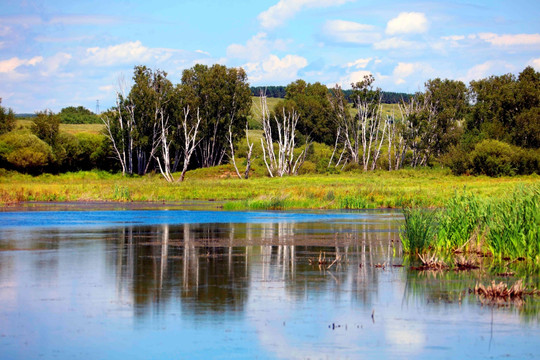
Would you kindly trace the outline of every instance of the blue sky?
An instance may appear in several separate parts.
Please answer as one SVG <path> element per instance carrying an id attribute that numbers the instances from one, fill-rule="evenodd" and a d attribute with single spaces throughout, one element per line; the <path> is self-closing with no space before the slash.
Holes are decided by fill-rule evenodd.
<path id="1" fill-rule="evenodd" d="M 3 0 L 0 6 L 0 95 L 3 105 L 20 113 L 48 109 L 56 112 L 66 106 L 84 106 L 94 111 L 99 99 L 101 111 L 112 106 L 122 78 L 129 87 L 134 65 L 142 64 L 167 71 L 172 82 L 178 84 L 183 70 L 197 63 L 241 66 L 247 71 L 250 85 L 285 85 L 299 78 L 332 86 L 337 83 L 346 88 L 369 72 L 376 77 L 376 85 L 387 91 L 415 92 L 422 89 L 425 81 L 437 77 L 463 80 L 467 82 L 494 74 L 518 73 L 529 64 L 540 71 L 540 1 L 389 1 L 333 0 L 241 0 L 219 1 L 200 0 L 106 1 L 20 1 Z"/>

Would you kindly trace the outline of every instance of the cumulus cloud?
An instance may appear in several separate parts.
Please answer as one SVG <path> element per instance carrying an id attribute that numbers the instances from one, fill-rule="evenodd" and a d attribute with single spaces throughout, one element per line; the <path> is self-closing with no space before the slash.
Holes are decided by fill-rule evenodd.
<path id="1" fill-rule="evenodd" d="M 452 41 L 458 41 L 466 39 L 464 35 L 451 35 L 449 36 L 443 36 L 442 38 L 443 40 Z"/>
<path id="2" fill-rule="evenodd" d="M 321 8 L 341 5 L 352 0 L 280 0 L 278 3 L 272 6 L 258 15 L 258 19 L 262 27 L 270 29 L 281 25 L 305 8 Z"/>
<path id="3" fill-rule="evenodd" d="M 247 41 L 245 45 L 237 44 L 232 44 L 227 47 L 227 57 L 232 58 L 249 59 L 249 61 L 258 61 L 268 57 L 272 51 L 285 51 L 287 47 L 287 41 L 279 39 L 275 40 L 269 40 L 267 34 L 262 32 L 255 35 Z"/>
<path id="4" fill-rule="evenodd" d="M 372 58 L 361 58 L 351 62 L 347 63 L 345 67 L 349 68 L 353 67 L 358 69 L 363 68 L 361 69 L 366 68 L 369 63 L 370 61 L 371 63 Z"/>
<path id="5" fill-rule="evenodd" d="M 414 75 L 418 75 L 422 78 L 428 77 L 435 72 L 432 67 L 426 64 L 420 62 L 408 63 L 403 62 L 399 62 L 394 69 L 392 75 L 395 84 L 399 85 L 407 82 L 406 79 L 411 77 Z"/>
<path id="6" fill-rule="evenodd" d="M 476 80 L 480 79 L 485 78 L 494 74 L 510 72 L 514 70 L 514 67 L 508 63 L 501 61 L 490 60 L 483 63 L 475 65 L 468 70 L 465 76 L 459 79 L 460 81 L 468 82 L 472 80 Z"/>
<path id="7" fill-rule="evenodd" d="M 535 58 L 537 59 L 531 59 L 528 64 L 528 65 L 533 67 L 536 71 L 540 71 L 540 58 Z"/>
<path id="8" fill-rule="evenodd" d="M 30 59 L 19 59 L 18 57 L 14 57 L 8 60 L 0 61 L 0 73 L 7 73 L 14 72 L 18 68 L 22 66 L 35 66 L 39 63 L 43 61 L 43 57 L 37 56 Z"/>
<path id="9" fill-rule="evenodd" d="M 382 40 L 373 44 L 374 48 L 380 50 L 403 49 L 422 49 L 425 45 L 421 43 L 406 40 L 396 37 L 386 39 Z"/>
<path id="10" fill-rule="evenodd" d="M 480 33 L 476 36 L 482 40 L 487 42 L 495 46 L 505 47 L 510 46 L 525 46 L 540 45 L 540 34 L 503 34 L 501 35 L 493 33 Z"/>
<path id="11" fill-rule="evenodd" d="M 282 58 L 272 54 L 265 61 L 248 63 L 242 66 L 246 71 L 251 82 L 270 82 L 275 83 L 279 82 L 283 83 L 295 80 L 298 76 L 298 71 L 308 65 L 308 62 L 306 58 L 296 55 L 287 55 Z"/>
<path id="12" fill-rule="evenodd" d="M 150 48 L 143 46 L 140 41 L 135 41 L 133 42 L 128 42 L 103 48 L 99 47 L 94 47 L 86 49 L 86 58 L 81 62 L 84 64 L 91 64 L 97 66 L 108 66 L 120 64 L 142 63 L 151 61 L 156 62 L 161 62 L 170 59 L 173 54 L 178 52 L 178 50 L 159 48 Z"/>
<path id="13" fill-rule="evenodd" d="M 427 31 L 428 27 L 428 22 L 426 17 L 424 13 L 414 12 L 401 12 L 397 17 L 390 20 L 387 24 L 386 33 L 390 35 L 400 34 L 423 33 Z"/>
<path id="14" fill-rule="evenodd" d="M 43 65 L 40 71 L 41 75 L 45 76 L 49 76 L 54 74 L 59 75 L 58 70 L 62 67 L 68 64 L 72 57 L 73 56 L 67 53 L 61 52 L 47 58 L 43 61 Z M 63 74 L 64 77 L 68 74 Z"/>
<path id="15" fill-rule="evenodd" d="M 323 30 L 324 36 L 336 42 L 341 43 L 370 44 L 380 39 L 380 34 L 377 33 L 374 26 L 350 21 L 340 20 L 330 20 L 325 23 Z"/>

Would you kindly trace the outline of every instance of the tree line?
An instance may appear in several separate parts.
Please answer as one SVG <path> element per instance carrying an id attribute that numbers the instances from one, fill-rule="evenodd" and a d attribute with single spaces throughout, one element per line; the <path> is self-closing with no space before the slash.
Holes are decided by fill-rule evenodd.
<path id="1" fill-rule="evenodd" d="M 497 175 L 530 174 L 539 170 L 540 120 L 540 73 L 528 66 L 517 76 L 509 74 L 476 80 L 467 85 L 461 81 L 437 78 L 426 82 L 424 91 L 400 99 L 399 103 L 388 105 L 385 101 L 385 92 L 374 86 L 374 76 L 367 76 L 346 91 L 337 86 L 330 89 L 318 82 L 295 81 L 286 86 L 284 96 L 270 107 L 267 100 L 281 87 L 259 88 L 258 119 L 251 111 L 253 88 L 249 87 L 247 76 L 243 69 L 216 65 L 197 65 L 183 71 L 179 84 L 173 84 L 165 72 L 141 65 L 134 68 L 133 84 L 129 89 L 121 81 L 116 97 L 116 105 L 97 117 L 106 127 L 101 135 L 82 134 L 70 135 L 59 131 L 61 116 L 71 116 L 72 121 L 95 121 L 94 114 L 75 107 L 63 109 L 60 115 L 46 111 L 37 114 L 30 129 L 16 129 L 13 111 L 0 106 L 0 167 L 33 173 L 99 168 L 121 172 L 128 175 L 158 172 L 170 182 L 183 180 L 187 169 L 216 166 L 229 163 L 238 177 L 247 177 L 255 170 L 273 177 L 313 172 L 324 173 L 346 171 L 396 170 L 404 167 L 447 166 L 457 173 Z M 258 134 L 250 131 L 255 123 L 260 130 Z M 91 120 L 79 120 L 86 115 Z"/>
<path id="2" fill-rule="evenodd" d="M 287 86 L 259 86 L 253 87 L 253 85 L 250 89 L 252 96 L 258 96 L 263 92 L 267 97 L 274 98 L 285 98 L 287 94 Z M 412 96 L 411 94 L 395 92 L 382 91 L 382 102 L 386 104 L 398 104 L 404 101 L 408 101 Z M 350 104 L 354 102 L 353 90 L 342 90 L 345 97 Z"/>

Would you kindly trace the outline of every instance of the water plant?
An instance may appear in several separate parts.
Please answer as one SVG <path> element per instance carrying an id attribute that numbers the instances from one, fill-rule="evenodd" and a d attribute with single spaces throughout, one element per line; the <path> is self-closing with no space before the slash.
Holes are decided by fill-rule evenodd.
<path id="1" fill-rule="evenodd" d="M 405 208 L 403 210 L 405 221 L 404 220 L 403 230 L 400 236 L 404 252 L 409 253 L 421 253 L 434 243 L 434 241 L 437 229 L 437 213 L 434 211 L 418 208 Z"/>
<path id="2" fill-rule="evenodd" d="M 510 195 L 500 201 L 496 201 L 490 204 L 488 210 L 490 216 L 486 218 L 486 226 L 488 230 L 486 236 L 486 241 L 491 252 L 498 257 L 505 256 L 513 258 L 525 258 L 533 260 L 538 264 L 540 263 L 540 187 L 519 187 Z"/>
<path id="3" fill-rule="evenodd" d="M 472 240 L 482 234 L 486 216 L 486 210 L 485 203 L 473 194 L 464 191 L 460 193 L 456 192 L 444 205 L 444 210 L 440 212 L 437 235 L 437 247 L 447 250 L 452 250 L 461 249 Z"/>

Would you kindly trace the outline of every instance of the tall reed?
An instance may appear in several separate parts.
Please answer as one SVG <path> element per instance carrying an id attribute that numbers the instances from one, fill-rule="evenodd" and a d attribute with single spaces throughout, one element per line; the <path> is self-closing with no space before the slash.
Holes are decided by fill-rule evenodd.
<path id="1" fill-rule="evenodd" d="M 476 196 L 467 192 L 457 193 L 446 202 L 443 212 L 442 210 L 439 217 L 439 225 L 437 233 L 437 247 L 447 250 L 457 249 L 462 247 L 476 235 L 483 233 L 486 215 L 486 204 Z"/>
<path id="2" fill-rule="evenodd" d="M 519 187 L 510 195 L 500 201 L 490 204 L 486 224 L 487 228 L 486 241 L 492 253 L 497 256 L 507 256 L 513 258 L 519 258 L 521 257 L 535 260 L 536 263 L 540 263 L 540 187 Z"/>
<path id="3" fill-rule="evenodd" d="M 418 208 L 404 208 L 403 210 L 405 221 L 400 236 L 404 252 L 409 253 L 421 253 L 434 243 L 435 236 L 437 231 L 437 212 Z"/>

